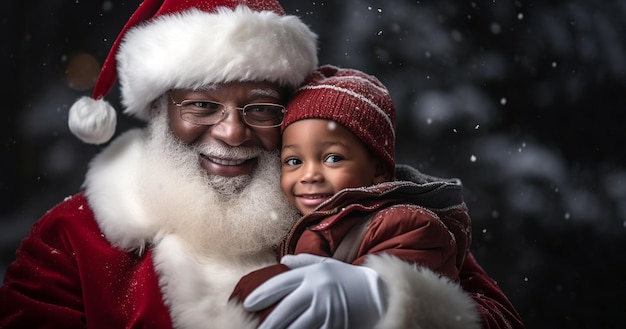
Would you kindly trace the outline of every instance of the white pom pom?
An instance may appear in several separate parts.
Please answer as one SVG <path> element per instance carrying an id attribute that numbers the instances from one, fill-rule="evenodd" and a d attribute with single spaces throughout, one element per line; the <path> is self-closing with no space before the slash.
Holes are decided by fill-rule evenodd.
<path id="1" fill-rule="evenodd" d="M 68 125 L 71 132 L 80 139 L 86 143 L 93 144 L 102 144 L 108 142 L 115 132 L 116 124 L 116 112 L 110 104 L 102 99 L 96 100 L 90 97 L 85 96 L 77 100 L 71 107 L 69 112 Z"/>

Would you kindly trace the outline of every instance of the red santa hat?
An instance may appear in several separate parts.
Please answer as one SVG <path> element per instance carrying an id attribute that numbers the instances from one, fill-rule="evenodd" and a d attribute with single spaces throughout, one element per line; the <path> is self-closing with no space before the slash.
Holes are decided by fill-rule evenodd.
<path id="1" fill-rule="evenodd" d="M 237 81 L 267 81 L 294 88 L 300 85 L 307 75 L 317 67 L 317 37 L 298 17 L 286 14 L 277 0 L 145 0 L 132 15 L 115 41 L 104 63 L 91 97 L 83 97 L 76 101 L 70 109 L 68 122 L 70 130 L 85 143 L 99 144 L 108 142 L 115 132 L 116 112 L 103 98 L 110 91 L 119 76 L 121 99 L 125 113 L 147 121 L 150 104 L 170 89 L 177 88 L 194 88 L 210 84 Z"/>
<path id="2" fill-rule="evenodd" d="M 286 113 L 281 129 L 282 131 L 289 125 L 299 120 L 314 118 L 332 120 L 346 127 L 360 139 L 383 163 L 392 179 L 395 175 L 395 110 L 392 99 L 386 87 L 375 77 L 358 70 L 341 68 L 330 65 L 324 65 L 312 73 L 297 91 L 287 106 Z"/>

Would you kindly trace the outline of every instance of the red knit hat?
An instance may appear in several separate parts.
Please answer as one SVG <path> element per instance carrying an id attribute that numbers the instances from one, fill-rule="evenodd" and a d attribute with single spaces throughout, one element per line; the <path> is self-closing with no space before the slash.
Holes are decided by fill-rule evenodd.
<path id="1" fill-rule="evenodd" d="M 115 41 L 104 63 L 91 97 L 82 97 L 71 107 L 68 121 L 71 132 L 87 143 L 99 144 L 107 142 L 114 134 L 116 121 L 116 111 L 102 98 L 111 90 L 119 74 L 122 101 L 126 113 L 147 121 L 150 104 L 170 89 L 177 88 L 196 88 L 204 85 L 237 81 L 268 81 L 295 88 L 301 84 L 304 78 L 317 67 L 317 36 L 297 17 L 286 14 L 277 0 L 145 0 L 130 18 Z"/>
<path id="2" fill-rule="evenodd" d="M 333 120 L 347 128 L 365 143 L 377 157 L 382 160 L 391 177 L 395 176 L 394 152 L 395 148 L 395 111 L 391 97 L 386 87 L 375 77 L 353 69 L 344 69 L 329 65 L 324 65 L 319 68 L 308 77 L 303 85 L 296 92 L 293 98 L 288 104 L 285 118 L 282 126 L 282 130 L 295 121 L 313 118 Z"/>

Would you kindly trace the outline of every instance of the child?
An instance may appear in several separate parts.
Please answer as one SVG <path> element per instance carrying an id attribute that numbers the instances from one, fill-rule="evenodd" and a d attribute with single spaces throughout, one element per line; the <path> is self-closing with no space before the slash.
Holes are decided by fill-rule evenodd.
<path id="1" fill-rule="evenodd" d="M 410 174 L 412 182 L 395 180 L 394 146 L 395 142 L 395 112 L 389 92 L 376 78 L 356 70 L 344 69 L 326 65 L 321 67 L 309 77 L 303 86 L 297 90 L 292 101 L 288 105 L 283 124 L 281 188 L 289 200 L 303 215 L 294 225 L 279 248 L 278 256 L 305 253 L 338 259 L 354 264 L 367 266 L 366 259 L 372 255 L 390 254 L 402 261 L 428 268 L 454 282 L 459 282 L 459 269 L 463 262 L 470 243 L 470 220 L 461 196 L 460 183 L 456 180 L 442 181 L 399 166 L 405 176 Z M 279 265 L 248 274 L 240 281 L 232 297 L 243 300 L 252 289 L 270 277 L 289 268 Z"/>

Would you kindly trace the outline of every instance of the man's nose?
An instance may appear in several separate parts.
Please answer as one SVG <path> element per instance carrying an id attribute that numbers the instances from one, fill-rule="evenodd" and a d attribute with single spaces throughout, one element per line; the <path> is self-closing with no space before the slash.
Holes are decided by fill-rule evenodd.
<path id="1" fill-rule="evenodd" d="M 251 139 L 251 129 L 248 127 L 243 119 L 243 115 L 240 110 L 233 108 L 227 108 L 224 119 L 212 126 L 210 130 L 213 137 L 222 141 L 231 146 L 238 146 Z"/>

